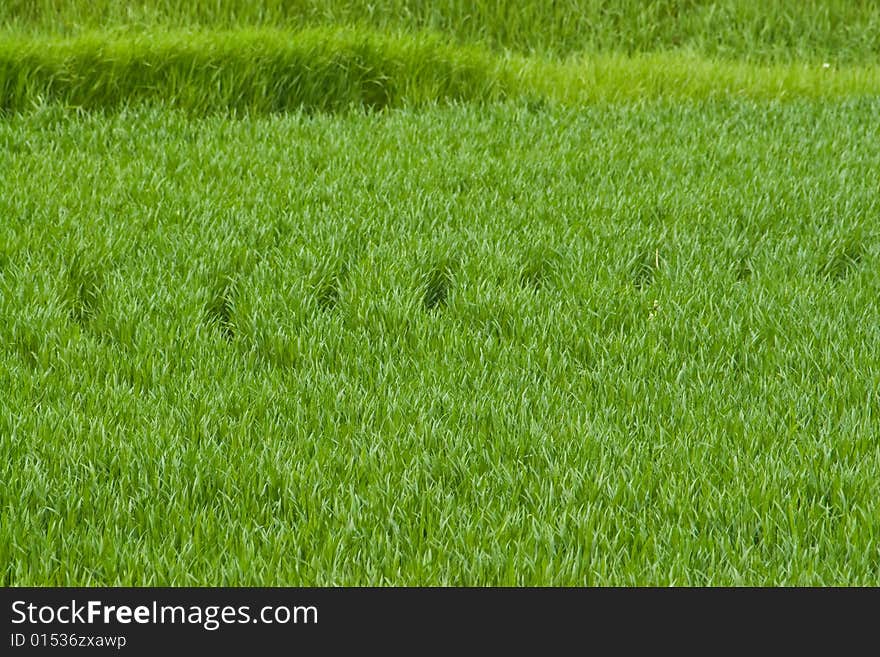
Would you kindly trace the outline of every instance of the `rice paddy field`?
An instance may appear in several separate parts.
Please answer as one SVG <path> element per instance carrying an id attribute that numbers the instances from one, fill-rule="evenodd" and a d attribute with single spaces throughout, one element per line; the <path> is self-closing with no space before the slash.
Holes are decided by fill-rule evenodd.
<path id="1" fill-rule="evenodd" d="M 8 0 L 0 5 L 0 577 L 1 585 L 880 585 L 880 6 L 869 1 L 717 0 L 514 2 L 510 1 L 290 2 Z"/>

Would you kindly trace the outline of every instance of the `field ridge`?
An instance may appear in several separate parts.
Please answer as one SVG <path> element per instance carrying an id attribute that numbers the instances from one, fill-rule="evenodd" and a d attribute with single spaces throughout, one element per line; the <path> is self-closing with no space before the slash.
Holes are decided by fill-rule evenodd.
<path id="1" fill-rule="evenodd" d="M 335 27 L 291 31 L 275 29 L 204 30 L 132 35 L 94 32 L 70 38 L 20 36 L 0 42 L 0 111 L 17 114 L 50 102 L 95 111 L 146 102 L 175 107 L 196 114 L 223 112 L 268 113 L 301 109 L 336 112 L 354 107 L 378 110 L 388 107 L 421 105 L 431 102 L 477 102 L 513 98 L 570 104 L 664 98 L 679 100 L 733 97 L 765 100 L 875 95 L 880 91 L 880 67 L 795 64 L 752 64 L 708 59 L 691 53 L 673 52 L 629 56 L 612 54 L 570 57 L 564 60 L 496 53 L 483 47 L 454 44 L 436 33 L 410 34 Z"/>

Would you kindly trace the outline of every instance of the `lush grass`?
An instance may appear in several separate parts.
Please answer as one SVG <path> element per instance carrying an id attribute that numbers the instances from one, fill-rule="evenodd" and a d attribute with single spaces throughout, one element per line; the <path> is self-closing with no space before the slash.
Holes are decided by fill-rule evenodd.
<path id="1" fill-rule="evenodd" d="M 428 101 L 489 98 L 500 81 L 496 65 L 487 52 L 475 48 L 453 47 L 435 38 L 417 38 L 339 29 L 321 29 L 294 33 L 261 30 L 212 33 L 170 33 L 113 39 L 100 33 L 70 41 L 10 40 L 0 47 L 0 108 L 15 111 L 28 110 L 36 104 L 58 102 L 87 109 L 113 108 L 144 101 L 201 113 L 217 110 L 276 112 L 302 108 L 336 111 L 355 105 L 378 109 L 402 103 L 419 104 Z"/>
<path id="2" fill-rule="evenodd" d="M 768 584 L 880 584 L 880 359 L 880 193 L 880 5 L 872 2 L 753 0 L 535 3 L 244 1 L 7 0 L 0 10 L 0 391 L 0 584 Z"/>
<path id="3" fill-rule="evenodd" d="M 452 45 L 435 35 L 395 35 L 359 30 L 324 28 L 293 32 L 270 30 L 239 30 L 228 32 L 178 32 L 115 36 L 103 32 L 66 40 L 19 37 L 0 43 L 0 111 L 22 112 L 52 102 L 84 109 L 112 109 L 143 102 L 179 108 L 198 115 L 216 111 L 246 113 L 280 112 L 304 108 L 338 112 L 353 107 L 380 109 L 397 106 L 419 106 L 439 101 L 487 101 L 505 98 L 524 98 L 534 103 L 557 102 L 575 105 L 587 102 L 656 99 L 703 99 L 720 96 L 761 99 L 811 98 L 874 95 L 880 92 L 880 66 L 843 67 L 801 64 L 752 65 L 744 63 L 712 61 L 690 55 L 663 53 L 642 56 L 594 55 L 559 61 L 537 57 L 501 56 L 483 48 Z"/>
<path id="4" fill-rule="evenodd" d="M 391 0 L 384 2 L 357 0 L 151 0 L 121 2 L 117 0 L 4 0 L 0 5 L 0 23 L 7 31 L 74 35 L 84 30 L 201 27 L 236 29 L 242 26 L 278 27 L 297 30 L 307 26 L 334 24 L 358 24 L 385 31 L 435 29 L 461 42 L 478 42 L 496 48 L 555 55 L 598 51 L 630 54 L 682 48 L 712 57 L 758 60 L 863 63 L 880 61 L 880 4 L 872 0 L 575 0 L 548 2 L 519 2 L 512 0 Z"/>
<path id="5" fill-rule="evenodd" d="M 162 109 L 74 115 L 51 105 L 0 122 L 0 582 L 4 584 L 285 584 L 880 583 L 880 303 L 877 172 L 880 168 L 877 98 L 843 101 L 652 103 L 545 109 L 523 102 L 366 114 L 188 118 Z"/>

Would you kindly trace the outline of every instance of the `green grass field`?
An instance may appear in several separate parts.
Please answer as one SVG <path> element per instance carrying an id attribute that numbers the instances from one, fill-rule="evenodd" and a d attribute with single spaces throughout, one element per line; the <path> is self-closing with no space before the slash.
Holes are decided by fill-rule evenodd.
<path id="1" fill-rule="evenodd" d="M 0 400 L 0 585 L 705 585 L 879 585 L 880 572 L 880 193 L 880 10 L 871 2 L 588 2 L 545 5 L 447 2 L 396 2 L 370 15 L 368 3 L 138 3 L 37 1 L 0 6 Z"/>

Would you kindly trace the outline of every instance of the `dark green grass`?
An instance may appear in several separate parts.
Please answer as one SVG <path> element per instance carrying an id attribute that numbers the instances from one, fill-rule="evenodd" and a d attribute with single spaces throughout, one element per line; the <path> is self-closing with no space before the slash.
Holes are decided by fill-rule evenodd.
<path id="1" fill-rule="evenodd" d="M 844 101 L 653 103 L 541 109 L 523 102 L 366 114 L 188 119 L 181 113 L 147 109 L 77 116 L 52 105 L 0 122 L 0 578 L 2 584 L 880 584 L 880 313 L 878 100 Z"/>
<path id="2" fill-rule="evenodd" d="M 418 38 L 339 29 L 323 29 L 290 33 L 263 30 L 210 33 L 159 33 L 119 38 L 101 32 L 69 41 L 14 38 L 0 44 L 0 111 L 22 112 L 41 104 L 58 103 L 87 110 L 110 109 L 137 103 L 158 103 L 200 115 L 217 110 L 255 113 L 280 112 L 304 108 L 322 111 L 341 111 L 353 106 L 376 110 L 394 105 L 467 99 L 476 101 L 491 97 L 501 78 L 488 54 L 473 48 L 453 47 L 429 36 Z"/>
<path id="3" fill-rule="evenodd" d="M 206 28 L 275 27 L 297 30 L 307 26 L 334 24 L 361 25 L 380 30 L 437 31 L 460 42 L 485 44 L 489 47 L 561 56 L 584 51 L 634 54 L 679 48 L 709 56 L 764 61 L 808 60 L 814 62 L 877 63 L 880 58 L 880 4 L 871 0 L 575 0 L 548 2 L 515 2 L 511 0 L 390 0 L 382 3 L 363 0 L 146 0 L 131 2 L 112 0 L 5 0 L 0 5 L 0 25 L 14 32 L 76 34 L 84 30 L 107 29 L 138 31 L 145 28 L 194 27 Z"/>

